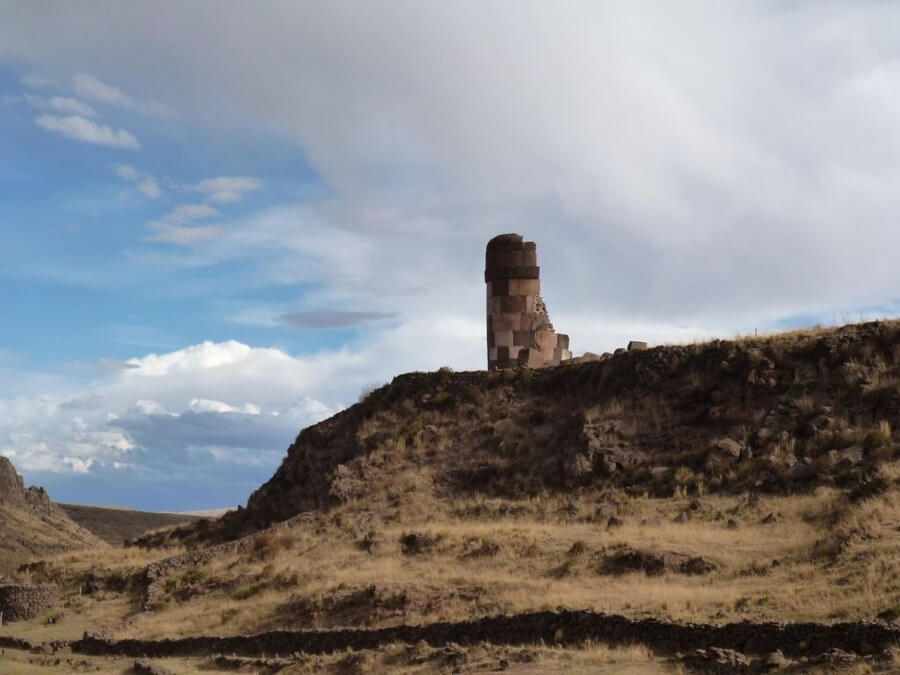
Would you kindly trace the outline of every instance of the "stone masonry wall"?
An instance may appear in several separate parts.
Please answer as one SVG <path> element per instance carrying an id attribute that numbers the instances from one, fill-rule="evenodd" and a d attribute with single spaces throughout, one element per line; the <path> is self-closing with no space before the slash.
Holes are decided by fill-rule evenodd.
<path id="1" fill-rule="evenodd" d="M 0 586 L 0 610 L 4 622 L 30 619 L 39 613 L 54 606 L 57 602 L 57 589 L 54 585 L 9 584 Z"/>
<path id="2" fill-rule="evenodd" d="M 487 285 L 487 328 L 488 370 L 525 366 L 534 368 L 557 364 L 571 358 L 568 335 L 555 333 L 544 302 L 540 295 L 540 281 L 535 242 L 524 242 L 522 236 L 517 234 L 503 234 L 491 239 L 486 248 L 485 281 Z"/>
<path id="3" fill-rule="evenodd" d="M 436 623 L 420 626 L 405 625 L 376 629 L 348 629 L 298 632 L 278 631 L 249 636 L 219 637 L 202 636 L 169 640 L 109 640 L 86 634 L 83 639 L 69 644 L 74 653 L 157 658 L 214 654 L 259 655 L 282 655 L 298 653 L 327 653 L 350 649 L 373 649 L 386 644 L 399 643 L 414 644 L 422 640 L 433 646 L 486 642 L 496 644 L 576 644 L 591 640 L 613 645 L 640 643 L 664 652 L 683 652 L 713 646 L 755 654 L 767 654 L 776 649 L 791 657 L 814 656 L 835 648 L 862 655 L 877 654 L 896 646 L 900 637 L 900 627 L 878 622 L 851 622 L 834 624 L 746 622 L 717 625 L 687 623 L 681 624 L 654 619 L 635 619 L 586 611 L 567 610 L 556 612 L 547 611 L 507 616 L 485 617 L 469 621 Z"/>

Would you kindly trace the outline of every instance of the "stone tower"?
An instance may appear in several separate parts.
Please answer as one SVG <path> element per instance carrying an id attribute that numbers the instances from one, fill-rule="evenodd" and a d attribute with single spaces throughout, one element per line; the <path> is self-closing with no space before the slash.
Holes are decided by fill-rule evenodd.
<path id="1" fill-rule="evenodd" d="M 525 366 L 534 368 L 557 364 L 571 358 L 568 335 L 556 333 L 550 321 L 546 307 L 540 295 L 540 281 L 535 242 L 523 242 L 523 236 L 516 234 L 505 234 L 494 237 L 486 246 L 487 324 L 488 370 Z"/>

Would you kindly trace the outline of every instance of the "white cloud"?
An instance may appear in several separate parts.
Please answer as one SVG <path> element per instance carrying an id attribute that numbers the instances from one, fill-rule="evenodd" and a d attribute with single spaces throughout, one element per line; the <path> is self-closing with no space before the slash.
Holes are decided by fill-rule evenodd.
<path id="1" fill-rule="evenodd" d="M 128 132 L 121 129 L 115 130 L 109 126 L 95 123 L 83 117 L 75 115 L 63 117 L 48 115 L 41 115 L 35 119 L 36 125 L 47 131 L 51 131 L 80 142 L 103 145 L 123 149 L 139 150 L 141 146 L 137 138 Z"/>
<path id="2" fill-rule="evenodd" d="M 244 403 L 243 406 L 235 406 L 216 400 L 192 398 L 189 404 L 190 409 L 195 412 L 235 413 L 242 414 L 257 415 L 261 415 L 261 409 L 258 405 L 251 403 Z"/>
<path id="3" fill-rule="evenodd" d="M 90 105 L 76 99 L 65 97 L 54 96 L 49 99 L 49 104 L 52 108 L 61 112 L 69 113 L 86 117 L 95 117 L 96 113 Z"/>
<path id="4" fill-rule="evenodd" d="M 132 181 L 137 179 L 139 175 L 138 171 L 132 166 L 128 164 L 116 164 L 112 167 L 116 175 L 124 180 Z"/>
<path id="5" fill-rule="evenodd" d="M 73 78 L 73 86 L 76 93 L 81 97 L 106 104 L 134 110 L 138 112 L 158 117 L 170 117 L 171 109 L 166 105 L 153 101 L 139 101 L 119 88 L 104 82 L 89 73 L 78 73 Z"/>
<path id="6" fill-rule="evenodd" d="M 219 215 L 218 211 L 207 204 L 183 204 L 176 207 L 160 219 L 150 222 L 147 227 L 154 232 L 145 239 L 152 242 L 164 242 L 185 245 L 198 243 L 218 238 L 222 233 L 220 228 L 213 226 L 186 226 L 191 222 L 205 219 Z"/>
<path id="7" fill-rule="evenodd" d="M 265 185 L 259 178 L 240 176 L 222 177 L 205 179 L 187 189 L 204 193 L 206 200 L 218 203 L 229 203 L 241 200 L 245 193 L 262 189 Z"/>
<path id="8" fill-rule="evenodd" d="M 134 167 L 128 164 L 113 164 L 111 167 L 118 177 L 124 180 L 131 181 L 137 181 L 136 188 L 146 196 L 151 198 L 156 199 L 162 196 L 162 191 L 156 179 L 151 175 L 146 173 L 142 174 Z"/>
<path id="9" fill-rule="evenodd" d="M 59 87 L 59 83 L 53 78 L 37 73 L 26 73 L 20 77 L 21 84 L 33 89 L 51 89 Z"/>
<path id="10" fill-rule="evenodd" d="M 158 198 L 163 194 L 156 180 L 151 176 L 147 175 L 137 184 L 137 188 L 144 194 L 149 197 L 154 199 Z"/>
<path id="11" fill-rule="evenodd" d="M 107 84 L 92 75 L 85 73 L 78 73 L 73 78 L 73 86 L 76 93 L 84 98 L 112 105 L 130 108 L 135 107 L 136 103 L 132 97 L 116 87 Z"/>

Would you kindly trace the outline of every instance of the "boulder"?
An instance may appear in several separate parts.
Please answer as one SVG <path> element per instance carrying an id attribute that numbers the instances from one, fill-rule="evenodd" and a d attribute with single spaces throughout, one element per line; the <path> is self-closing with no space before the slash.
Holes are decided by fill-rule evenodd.
<path id="1" fill-rule="evenodd" d="M 610 518 L 618 516 L 619 512 L 618 505 L 611 503 L 605 503 L 601 504 L 598 504 L 595 509 L 595 520 L 606 520 Z"/>
<path id="2" fill-rule="evenodd" d="M 863 459 L 863 448 L 859 445 L 854 445 L 842 450 L 838 451 L 838 466 L 848 468 L 859 464 Z"/>
<path id="3" fill-rule="evenodd" d="M 742 445 L 738 442 L 730 438 L 725 437 L 714 440 L 711 445 L 713 450 L 715 450 L 723 456 L 728 456 L 734 459 L 738 459 L 741 455 Z"/>

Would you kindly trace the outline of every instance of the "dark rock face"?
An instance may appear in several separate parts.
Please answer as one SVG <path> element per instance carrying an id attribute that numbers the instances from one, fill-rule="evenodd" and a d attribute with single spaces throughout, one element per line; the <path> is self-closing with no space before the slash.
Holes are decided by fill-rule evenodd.
<path id="1" fill-rule="evenodd" d="M 25 490 L 22 476 L 18 474 L 14 466 L 8 458 L 0 456 L 0 501 L 19 504 L 25 502 Z"/>

